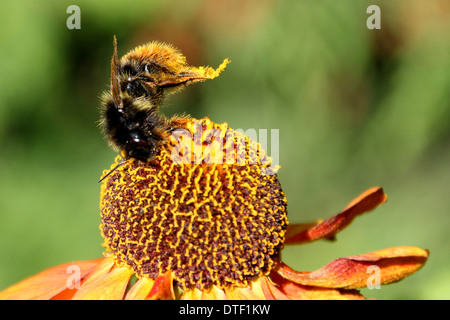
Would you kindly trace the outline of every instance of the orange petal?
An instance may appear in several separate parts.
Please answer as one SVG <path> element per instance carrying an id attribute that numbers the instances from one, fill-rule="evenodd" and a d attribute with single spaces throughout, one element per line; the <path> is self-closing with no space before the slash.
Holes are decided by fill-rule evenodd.
<path id="1" fill-rule="evenodd" d="M 271 272 L 270 277 L 271 281 L 266 282 L 273 296 L 278 300 L 361 300 L 365 298 L 356 290 L 351 290 L 328 288 L 324 288 L 302 285 L 285 279 L 275 272 Z"/>
<path id="2" fill-rule="evenodd" d="M 342 258 L 333 261 L 324 267 L 313 272 L 298 272 L 292 269 L 280 262 L 280 267 L 276 272 L 285 278 L 299 284 L 311 286 L 333 288 L 358 289 L 377 284 L 382 285 L 399 281 L 419 270 L 425 263 L 429 255 L 429 251 L 414 247 L 401 246 L 377 251 L 365 254 Z"/>
<path id="3" fill-rule="evenodd" d="M 270 297 L 271 294 L 272 298 L 272 299 L 269 300 L 291 300 L 291 299 L 287 294 L 282 291 L 281 285 L 276 285 L 276 284 L 272 282 L 272 275 L 269 280 L 267 277 L 263 284 L 265 295 L 266 293 L 266 297 Z M 276 278 L 280 278 L 283 283 L 287 283 L 287 280 L 281 277 L 277 274 L 272 272 L 271 275 L 273 274 L 275 275 L 274 280 L 276 280 Z M 270 295 L 269 294 L 267 291 L 269 291 Z"/>
<path id="4" fill-rule="evenodd" d="M 387 200 L 387 196 L 386 195 L 381 187 L 373 187 L 362 194 L 358 197 L 351 201 L 343 211 L 319 223 L 318 222 L 310 224 L 293 224 L 288 226 L 286 236 L 285 244 L 297 244 L 326 238 L 327 239 L 332 239 L 339 232 L 351 223 L 355 217 L 364 213 L 372 210 Z"/>
<path id="5" fill-rule="evenodd" d="M 114 260 L 110 257 L 106 258 L 100 259 L 100 261 L 90 273 L 86 275 L 87 276 L 80 281 L 81 286 L 85 286 L 90 284 L 90 283 L 107 274 L 111 270 L 114 265 Z M 69 300 L 73 299 L 73 297 L 77 292 L 80 287 L 68 288 L 51 298 L 53 300 Z"/>
<path id="6" fill-rule="evenodd" d="M 147 299 L 152 300 L 175 300 L 175 295 L 173 285 L 172 272 L 166 272 L 165 274 L 161 275 L 156 278 L 153 286 L 147 298 Z"/>
<path id="7" fill-rule="evenodd" d="M 263 289 L 262 278 L 266 278 L 263 276 L 257 278 L 250 283 L 250 288 L 255 294 L 259 300 L 264 300 L 266 297 Z"/>
<path id="8" fill-rule="evenodd" d="M 263 276 L 260 281 L 261 284 L 261 288 L 265 298 L 264 300 L 276 300 L 275 296 L 272 293 L 270 289 L 269 279 L 267 277 Z M 284 299 L 277 299 L 280 300 L 286 300 Z"/>
<path id="9" fill-rule="evenodd" d="M 134 272 L 130 267 L 114 267 L 113 269 L 105 274 L 94 279 L 88 279 L 74 295 L 72 299 L 77 300 L 123 300 L 130 278 Z"/>
<path id="10" fill-rule="evenodd" d="M 30 300 L 34 299 L 39 300 L 45 300 L 50 299 L 67 289 L 72 275 L 71 269 L 75 266 L 78 268 L 79 272 L 78 276 L 79 280 L 83 280 L 104 258 L 86 261 L 80 261 L 63 264 L 43 271 L 36 275 L 22 281 L 8 288 L 0 293 L 0 300 L 4 300 L 8 299 L 15 300 Z"/>
<path id="11" fill-rule="evenodd" d="M 85 285 L 104 275 L 110 271 L 114 265 L 114 260 L 108 257 L 106 258 L 100 259 L 100 261 L 90 273 L 86 275 L 86 277 L 82 279 L 77 287 L 72 288 L 68 288 L 61 292 L 57 295 L 51 298 L 51 300 L 71 300 L 81 286 Z"/>

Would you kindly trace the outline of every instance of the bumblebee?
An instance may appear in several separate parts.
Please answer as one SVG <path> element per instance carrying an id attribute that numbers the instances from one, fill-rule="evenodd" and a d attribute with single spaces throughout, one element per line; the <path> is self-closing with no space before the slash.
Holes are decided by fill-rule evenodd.
<path id="1" fill-rule="evenodd" d="M 125 156 L 124 161 L 131 158 L 146 162 L 151 161 L 160 146 L 168 137 L 172 128 L 171 124 L 175 119 L 169 120 L 157 112 L 165 95 L 176 91 L 189 84 L 217 77 L 229 62 L 227 58 L 216 70 L 209 67 L 193 67 L 188 65 L 185 58 L 179 50 L 170 45 L 158 42 L 152 42 L 138 47 L 128 53 L 119 60 L 117 46 L 117 40 L 114 35 L 113 46 L 113 55 L 111 61 L 111 68 L 110 91 L 103 94 L 101 106 L 101 119 L 100 124 L 105 135 L 114 149 L 124 152 Z"/>

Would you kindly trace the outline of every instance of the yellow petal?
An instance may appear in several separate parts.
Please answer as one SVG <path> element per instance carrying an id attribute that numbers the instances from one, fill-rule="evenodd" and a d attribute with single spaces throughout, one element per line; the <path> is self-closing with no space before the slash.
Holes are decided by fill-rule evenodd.
<path id="1" fill-rule="evenodd" d="M 151 279 L 147 278 L 144 277 L 137 280 L 136 282 L 130 289 L 126 295 L 125 300 L 145 300 L 149 294 L 153 286 L 155 281 Z"/>
<path id="2" fill-rule="evenodd" d="M 227 296 L 228 299 L 233 300 L 259 300 L 264 299 L 264 294 L 263 296 L 262 291 L 254 291 L 249 287 L 235 287 L 231 289 L 226 289 L 225 292 Z"/>
<path id="3" fill-rule="evenodd" d="M 216 286 L 211 286 L 208 290 L 204 290 L 202 293 L 201 298 L 203 300 L 225 300 L 228 298 L 227 297 L 224 291 Z"/>
<path id="4" fill-rule="evenodd" d="M 202 291 L 196 288 L 192 288 L 190 289 L 186 289 L 183 293 L 180 299 L 181 300 L 201 300 L 202 298 Z"/>

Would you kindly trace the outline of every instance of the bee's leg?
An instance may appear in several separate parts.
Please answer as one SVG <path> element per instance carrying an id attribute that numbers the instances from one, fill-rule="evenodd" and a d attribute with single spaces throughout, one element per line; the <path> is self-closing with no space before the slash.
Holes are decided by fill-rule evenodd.
<path id="1" fill-rule="evenodd" d="M 105 175 L 97 182 L 100 183 L 111 174 L 117 169 L 121 166 L 128 160 L 132 157 L 127 156 L 127 157 L 121 159 L 119 163 Z"/>

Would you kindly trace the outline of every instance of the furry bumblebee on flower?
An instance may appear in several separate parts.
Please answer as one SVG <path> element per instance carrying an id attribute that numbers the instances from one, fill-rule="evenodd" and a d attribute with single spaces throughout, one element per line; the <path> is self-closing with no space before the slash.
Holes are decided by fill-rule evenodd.
<path id="1" fill-rule="evenodd" d="M 289 224 L 287 213 L 287 200 L 277 176 L 278 167 L 271 166 L 272 161 L 260 145 L 226 123 L 218 124 L 208 118 L 197 119 L 187 116 L 168 119 L 158 112 L 164 97 L 190 84 L 217 78 L 230 61 L 226 58 L 218 68 L 189 66 L 181 52 L 170 45 L 154 42 L 137 47 L 119 59 L 116 41 L 114 37 L 110 90 L 102 96 L 101 125 L 110 144 L 120 153 L 109 169 L 103 172 L 100 197 L 101 233 L 104 239 L 105 256 L 96 260 L 71 262 L 48 269 L 1 292 L 0 299 L 280 299 L 365 299 L 358 290 L 367 287 L 370 275 L 366 268 L 375 265 L 380 269 L 380 285 L 397 282 L 419 270 L 428 259 L 428 251 L 415 247 L 401 246 L 338 259 L 313 272 L 296 272 L 282 261 L 281 254 L 285 245 L 302 244 L 322 239 L 332 239 L 358 216 L 375 208 L 388 198 L 381 187 L 370 188 L 354 199 L 345 208 L 328 219 L 302 224 Z M 68 287 L 66 269 L 73 264 L 80 267 L 79 286 Z M 180 131 L 198 139 L 180 140 Z M 226 142 L 213 145 L 213 140 Z M 214 139 L 207 133 L 214 132 Z"/>

